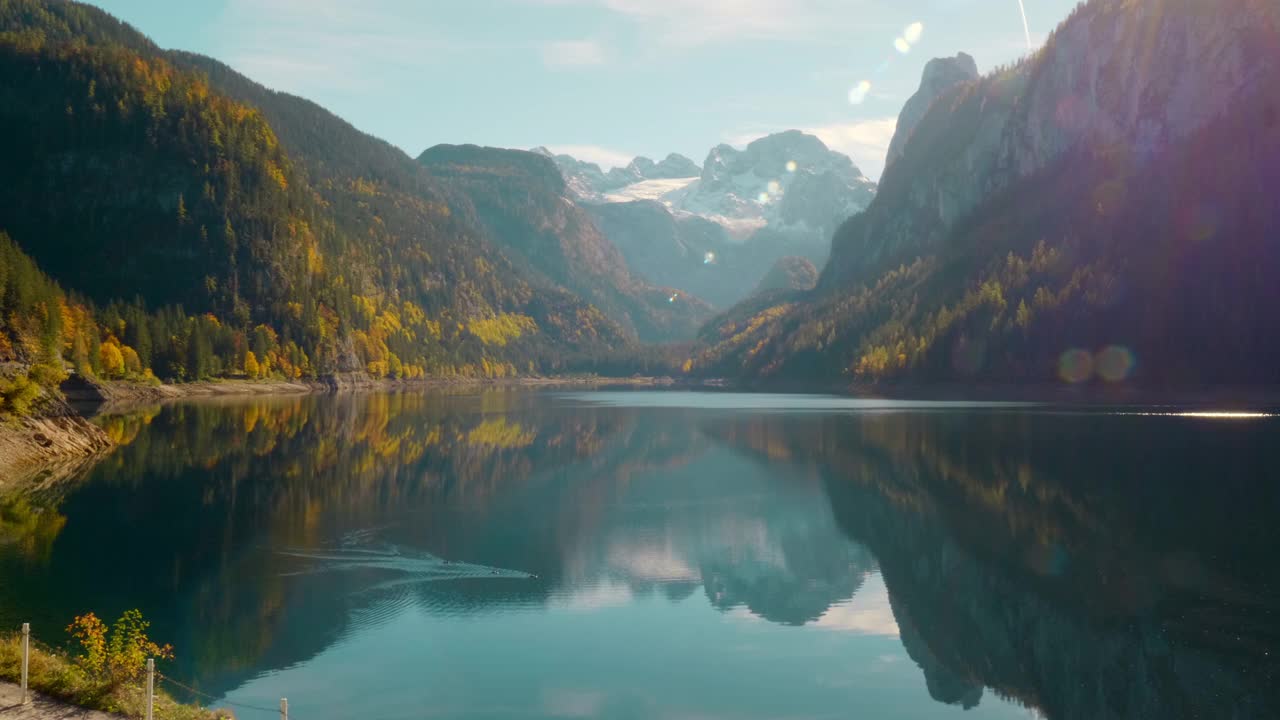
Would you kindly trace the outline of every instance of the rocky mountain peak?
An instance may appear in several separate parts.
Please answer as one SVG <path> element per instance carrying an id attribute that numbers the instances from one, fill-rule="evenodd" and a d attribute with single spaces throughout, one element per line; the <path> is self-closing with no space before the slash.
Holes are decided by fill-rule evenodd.
<path id="1" fill-rule="evenodd" d="M 691 159 L 677 153 L 671 153 L 665 159 L 649 168 L 645 175 L 646 179 L 661 179 L 695 177 L 701 175 L 701 168 Z"/>
<path id="2" fill-rule="evenodd" d="M 777 179 L 801 169 L 819 173 L 832 170 L 851 178 L 863 175 L 847 156 L 831 151 L 818 137 L 796 130 L 790 130 L 763 137 L 753 141 L 740 151 L 728 145 L 719 145 L 710 152 L 704 164 L 701 178 L 704 186 L 716 186 L 729 181 L 732 177 L 750 173 L 760 178 Z"/>
<path id="3" fill-rule="evenodd" d="M 935 100 L 955 85 L 975 80 L 980 76 L 974 57 L 962 52 L 953 57 L 932 59 L 926 64 L 919 89 L 907 102 L 900 114 L 895 133 L 887 153 L 886 168 L 900 158 L 908 140 Z"/>

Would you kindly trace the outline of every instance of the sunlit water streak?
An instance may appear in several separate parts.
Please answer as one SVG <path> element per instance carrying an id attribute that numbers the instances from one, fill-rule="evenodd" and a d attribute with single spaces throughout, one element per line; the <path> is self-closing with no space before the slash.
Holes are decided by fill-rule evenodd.
<path id="1" fill-rule="evenodd" d="M 656 393 L 619 392 L 604 392 L 559 393 L 557 399 L 587 405 L 601 405 L 614 407 L 681 409 L 777 411 L 890 411 L 1025 408 L 1035 407 L 1037 403 L 1009 401 L 945 401 L 901 400 L 874 398 L 853 398 L 845 396 L 795 395 L 764 393 L 711 393 L 687 391 L 672 391 Z"/>
<path id="2" fill-rule="evenodd" d="M 1113 414 L 1128 416 L 1159 417 L 1172 417 L 1202 419 L 1232 420 L 1277 418 L 1280 414 L 1267 412 L 1237 411 L 1198 411 L 1164 412 L 1150 411 L 1148 412 L 1121 412 Z"/>

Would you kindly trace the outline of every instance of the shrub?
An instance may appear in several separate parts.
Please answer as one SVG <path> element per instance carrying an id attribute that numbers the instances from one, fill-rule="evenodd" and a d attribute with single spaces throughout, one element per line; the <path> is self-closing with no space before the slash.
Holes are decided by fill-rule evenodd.
<path id="1" fill-rule="evenodd" d="M 161 646 L 152 641 L 145 633 L 151 624 L 144 619 L 140 611 L 135 609 L 125 612 L 110 629 L 93 613 L 79 616 L 68 626 L 67 632 L 80 643 L 82 651 L 76 660 L 84 670 L 94 676 L 115 684 L 133 683 L 142 679 L 147 658 L 173 659 L 173 649 L 168 644 Z"/>

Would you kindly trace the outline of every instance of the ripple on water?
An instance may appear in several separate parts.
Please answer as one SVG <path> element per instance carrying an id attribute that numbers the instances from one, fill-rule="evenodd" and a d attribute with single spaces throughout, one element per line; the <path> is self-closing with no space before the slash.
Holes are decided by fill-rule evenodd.
<path id="1" fill-rule="evenodd" d="M 472 563 L 450 561 L 428 553 L 407 551 L 393 544 L 382 547 L 287 548 L 274 551 L 276 555 L 298 561 L 300 567 L 279 574 L 283 577 L 302 577 L 336 573 L 363 573 L 369 576 L 368 581 L 346 591 L 357 608 L 352 616 L 353 627 L 357 629 L 381 624 L 412 608 L 421 608 L 436 616 L 460 616 L 474 611 L 475 604 L 466 593 L 445 590 L 438 585 L 444 583 L 491 581 L 504 583 L 537 578 L 527 572 Z M 519 603 L 513 601 L 507 609 L 514 609 Z"/>
<path id="2" fill-rule="evenodd" d="M 469 563 L 448 561 L 428 553 L 414 552 L 402 552 L 398 546 L 390 545 L 383 548 L 339 548 L 327 550 L 299 549 L 292 548 L 277 550 L 276 555 L 312 562 L 299 570 L 281 574 L 294 575 L 363 570 L 380 570 L 401 573 L 407 577 L 401 579 L 406 582 L 431 582 L 486 577 L 529 579 L 532 575 L 522 571 Z"/>

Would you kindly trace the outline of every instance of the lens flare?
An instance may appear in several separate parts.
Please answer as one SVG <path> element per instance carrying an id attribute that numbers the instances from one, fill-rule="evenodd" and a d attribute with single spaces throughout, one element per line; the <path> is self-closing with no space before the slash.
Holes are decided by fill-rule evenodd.
<path id="1" fill-rule="evenodd" d="M 1093 354 L 1088 351 L 1080 349 L 1072 349 L 1063 353 L 1059 359 L 1059 375 L 1064 381 L 1074 384 L 1086 382 L 1093 376 L 1094 370 Z"/>
<path id="2" fill-rule="evenodd" d="M 706 252 L 704 256 L 704 264 L 713 264 L 716 260 L 716 254 L 713 252 Z"/>
<path id="3" fill-rule="evenodd" d="M 918 43 L 922 36 L 924 28 L 923 24 L 919 22 L 915 22 L 908 26 L 904 31 L 903 38 L 911 45 Z"/>
<path id="4" fill-rule="evenodd" d="M 1097 374 L 1106 381 L 1114 383 L 1123 381 L 1130 375 L 1136 363 L 1134 355 L 1128 348 L 1121 346 L 1109 346 L 1098 353 L 1095 360 Z"/>
<path id="5" fill-rule="evenodd" d="M 901 37 L 894 40 L 894 48 L 900 53 L 905 55 L 910 52 L 911 47 L 907 40 Z"/>
<path id="6" fill-rule="evenodd" d="M 792 160 L 786 163 L 786 171 L 789 173 L 793 173 L 797 171 L 798 167 L 796 161 Z"/>
<path id="7" fill-rule="evenodd" d="M 757 199 L 759 203 L 764 204 L 768 203 L 770 200 L 770 196 L 768 192 L 762 192 L 758 195 Z"/>
<path id="8" fill-rule="evenodd" d="M 850 89 L 848 96 L 849 103 L 853 105 L 859 105 L 865 101 L 872 87 L 870 81 L 862 80 L 857 85 Z"/>
<path id="9" fill-rule="evenodd" d="M 668 302 L 670 303 L 674 303 L 677 299 L 678 298 L 678 294 L 672 294 L 669 298 Z"/>
<path id="10" fill-rule="evenodd" d="M 776 180 L 773 180 L 768 183 L 767 187 L 770 194 L 775 195 L 779 194 L 781 190 L 781 186 L 780 182 Z"/>
<path id="11" fill-rule="evenodd" d="M 1018 0 L 1018 3 L 1024 28 L 1024 32 L 1026 44 L 1028 50 L 1032 50 L 1032 43 L 1029 29 L 1029 25 L 1025 5 L 1024 0 Z"/>

